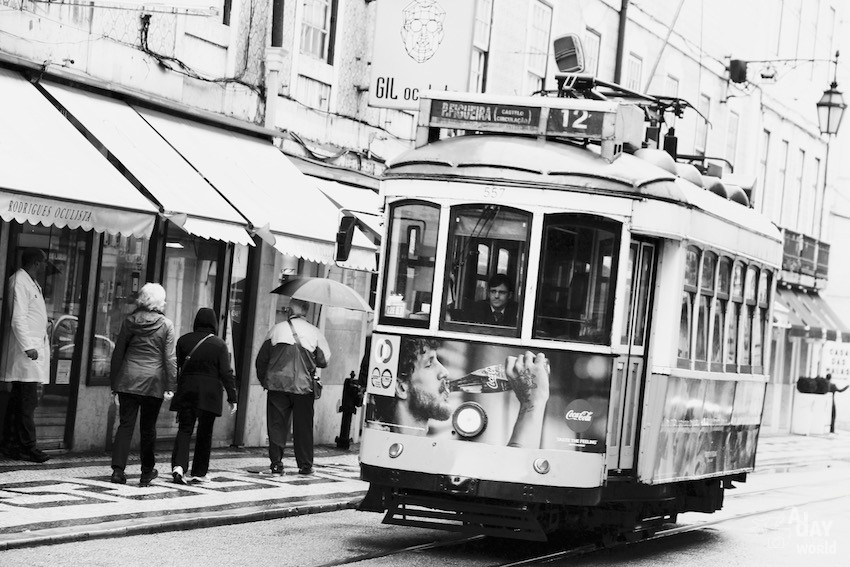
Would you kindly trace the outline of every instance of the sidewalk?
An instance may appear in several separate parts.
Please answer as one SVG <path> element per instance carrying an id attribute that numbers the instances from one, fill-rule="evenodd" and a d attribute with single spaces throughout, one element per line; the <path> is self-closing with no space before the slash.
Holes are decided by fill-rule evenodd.
<path id="1" fill-rule="evenodd" d="M 270 475 L 266 448 L 213 450 L 209 475 L 211 482 L 203 484 L 177 485 L 170 481 L 170 453 L 157 453 L 157 465 L 160 475 L 149 487 L 139 487 L 140 466 L 137 455 L 132 455 L 127 468 L 127 485 L 110 483 L 111 469 L 109 455 L 58 455 L 42 465 L 0 458 L 0 550 L 98 538 L 187 529 L 269 519 L 355 507 L 365 494 L 368 485 L 359 479 L 358 446 L 346 452 L 332 447 L 316 446 L 313 475 L 299 475 L 293 458 L 284 459 L 284 476 Z"/>
<path id="2" fill-rule="evenodd" d="M 368 487 L 359 477 L 357 446 L 348 451 L 324 446 L 316 448 L 314 475 L 298 475 L 291 457 L 284 464 L 288 466 L 283 477 L 268 475 L 268 460 L 265 448 L 214 450 L 209 484 L 187 486 L 172 484 L 169 472 L 170 453 L 157 454 L 158 468 L 161 476 L 148 487 L 138 486 L 139 468 L 138 457 L 131 458 L 126 486 L 109 483 L 110 463 L 108 455 L 58 455 L 41 465 L 0 458 L 0 550 L 98 538 L 206 527 L 351 508 L 355 507 Z M 756 474 L 850 458 L 850 431 L 834 436 L 761 436 L 756 459 Z"/>

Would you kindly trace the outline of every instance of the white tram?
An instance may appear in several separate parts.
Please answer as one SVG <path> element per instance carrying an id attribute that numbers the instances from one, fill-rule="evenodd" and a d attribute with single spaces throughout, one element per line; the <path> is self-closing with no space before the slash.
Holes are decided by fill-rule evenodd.
<path id="1" fill-rule="evenodd" d="M 382 180 L 385 214 L 376 324 L 372 341 L 364 430 L 360 441 L 361 476 L 371 487 L 361 509 L 387 511 L 384 522 L 538 540 L 554 531 L 573 528 L 612 529 L 670 520 L 683 511 L 711 512 L 721 508 L 724 490 L 753 470 L 767 375 L 771 302 L 782 251 L 780 233 L 770 221 L 749 207 L 744 190 L 703 176 L 691 165 L 677 164 L 660 150 L 641 150 L 644 110 L 628 103 L 552 97 L 501 97 L 435 92 L 422 99 L 417 147 L 391 162 Z"/>

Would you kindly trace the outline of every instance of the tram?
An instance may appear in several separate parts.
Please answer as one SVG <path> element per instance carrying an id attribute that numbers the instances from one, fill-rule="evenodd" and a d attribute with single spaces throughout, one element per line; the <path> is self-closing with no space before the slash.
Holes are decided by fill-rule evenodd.
<path id="1" fill-rule="evenodd" d="M 432 91 L 422 98 L 415 148 L 392 161 L 383 176 L 384 232 L 360 451 L 361 477 L 371 485 L 360 509 L 386 512 L 383 522 L 538 541 L 565 530 L 616 530 L 638 526 L 650 529 L 687 511 L 714 512 L 722 507 L 724 490 L 753 470 L 766 384 L 772 297 L 783 244 L 776 226 L 748 206 L 747 194 L 741 188 L 701 174 L 693 165 L 677 163 L 663 150 L 643 148 L 646 109 L 633 101 L 574 96 L 505 97 Z"/>

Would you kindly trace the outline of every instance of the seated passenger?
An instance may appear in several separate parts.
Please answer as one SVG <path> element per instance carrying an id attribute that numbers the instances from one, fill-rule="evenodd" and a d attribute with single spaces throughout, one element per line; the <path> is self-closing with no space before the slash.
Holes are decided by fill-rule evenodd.
<path id="1" fill-rule="evenodd" d="M 488 299 L 475 302 L 470 308 L 464 311 L 463 319 L 468 322 L 493 325 L 516 327 L 517 321 L 518 305 L 513 299 L 513 288 L 511 280 L 504 274 L 497 274 L 488 279 Z"/>

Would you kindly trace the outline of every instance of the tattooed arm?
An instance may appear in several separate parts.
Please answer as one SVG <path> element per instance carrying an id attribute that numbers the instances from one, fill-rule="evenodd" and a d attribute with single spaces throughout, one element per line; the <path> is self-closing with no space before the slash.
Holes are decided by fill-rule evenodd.
<path id="1" fill-rule="evenodd" d="M 549 363 L 543 353 L 532 354 L 529 350 L 517 357 L 508 357 L 505 367 L 507 377 L 520 404 L 520 408 L 508 446 L 514 447 L 539 448 L 543 422 L 546 406 L 549 396 Z"/>

